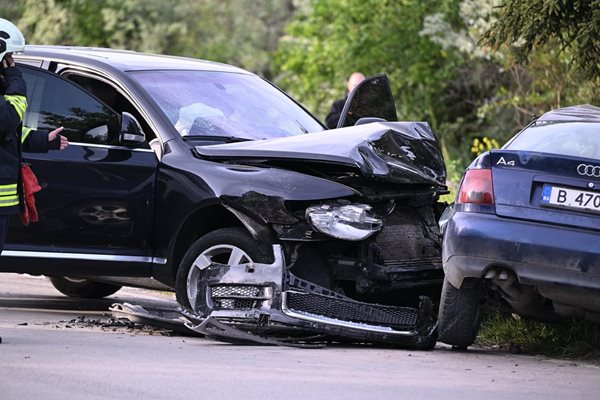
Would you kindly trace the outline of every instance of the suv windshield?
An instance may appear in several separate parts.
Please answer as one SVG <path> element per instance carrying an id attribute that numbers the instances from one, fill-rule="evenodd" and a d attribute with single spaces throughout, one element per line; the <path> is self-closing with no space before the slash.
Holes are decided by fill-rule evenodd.
<path id="1" fill-rule="evenodd" d="M 566 122 L 538 121 L 523 131 L 503 147 L 509 150 L 523 150 L 597 159 L 600 159 L 600 124 L 592 122 Z"/>
<path id="2" fill-rule="evenodd" d="M 146 90 L 167 116 L 182 136 L 224 136 L 250 140 L 292 136 L 324 130 L 323 126 L 313 117 L 301 107 L 275 87 L 256 75 L 235 73 L 208 71 L 135 71 L 130 73 Z"/>

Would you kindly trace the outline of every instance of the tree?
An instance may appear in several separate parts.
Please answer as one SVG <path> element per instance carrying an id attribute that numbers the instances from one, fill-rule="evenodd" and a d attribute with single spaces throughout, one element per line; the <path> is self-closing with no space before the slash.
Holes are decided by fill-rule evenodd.
<path id="1" fill-rule="evenodd" d="M 8 20 L 16 24 L 18 18 L 22 12 L 22 3 L 17 1 L 11 0 L 0 0 L 0 10 L 2 10 L 2 14 L 0 17 Z"/>
<path id="2" fill-rule="evenodd" d="M 293 18 L 296 8 L 293 0 L 207 0 L 199 1 L 190 0 L 177 3 L 179 20 L 187 26 L 187 32 L 172 51 L 177 54 L 224 62 L 236 65 L 257 73 L 268 79 L 272 78 L 272 58 L 287 23 Z"/>
<path id="3" fill-rule="evenodd" d="M 536 48 L 540 48 L 550 44 L 558 43 L 561 52 L 565 52 L 576 69 L 582 74 L 584 78 L 592 80 L 600 78 L 600 0 L 505 0 L 499 9 L 496 21 L 484 35 L 481 42 L 498 50 L 503 43 L 512 45 L 518 62 L 525 62 Z"/>
<path id="4" fill-rule="evenodd" d="M 43 44 L 65 44 L 85 46 L 111 47 L 160 53 L 168 49 L 185 31 L 185 26 L 177 22 L 176 9 L 166 2 L 139 0 L 100 0 L 92 2 L 85 0 L 26 0 L 19 24 L 28 39 L 28 43 Z"/>
<path id="5" fill-rule="evenodd" d="M 306 0 L 299 8 L 295 19 L 287 28 L 276 56 L 277 82 L 323 118 L 334 99 L 343 97 L 346 82 L 352 71 L 360 71 L 367 76 L 385 72 L 390 78 L 397 103 L 398 112 L 401 118 L 426 119 L 434 125 L 439 114 L 439 89 L 445 81 L 452 78 L 455 64 L 463 62 L 420 33 L 423 28 L 423 17 L 437 10 L 448 11 L 449 15 L 456 14 L 458 0 L 433 0 L 424 2 L 419 0 L 385 1 L 377 0 Z"/>
<path id="6" fill-rule="evenodd" d="M 195 57 L 235 64 L 267 77 L 271 77 L 271 57 L 286 24 L 294 16 L 295 8 L 292 0 L 282 0 L 275 2 L 267 0 L 182 0 L 175 2 L 160 0 L 53 0 L 26 0 L 21 9 L 22 13 L 19 24 L 30 43 L 43 44 L 64 44 L 118 48 L 157 53 Z"/>

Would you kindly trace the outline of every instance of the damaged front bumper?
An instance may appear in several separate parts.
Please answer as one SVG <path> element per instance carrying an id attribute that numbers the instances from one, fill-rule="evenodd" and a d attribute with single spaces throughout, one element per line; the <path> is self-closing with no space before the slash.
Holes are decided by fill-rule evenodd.
<path id="1" fill-rule="evenodd" d="M 418 308 L 392 306 L 360 302 L 296 277 L 287 270 L 283 253 L 279 245 L 273 245 L 274 261 L 271 265 L 255 263 L 235 265 L 213 264 L 201 271 L 195 312 L 187 311 L 182 314 L 190 321 L 185 325 L 195 332 L 227 339 L 246 341 L 255 338 L 257 342 L 285 341 L 285 343 L 306 341 L 316 337 L 327 340 L 378 343 L 416 348 L 432 348 L 436 341 L 436 325 L 432 315 L 432 304 L 428 298 L 422 298 Z"/>

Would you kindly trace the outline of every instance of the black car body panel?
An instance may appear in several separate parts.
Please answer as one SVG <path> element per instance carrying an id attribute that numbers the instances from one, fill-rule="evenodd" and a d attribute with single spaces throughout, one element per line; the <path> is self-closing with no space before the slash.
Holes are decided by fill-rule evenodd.
<path id="1" fill-rule="evenodd" d="M 25 154 L 44 189 L 36 196 L 41 222 L 23 228 L 14 217 L 0 262 L 0 271 L 23 272 L 115 282 L 119 284 L 148 286 L 148 277 L 176 290 L 179 301 L 188 307 L 196 303 L 202 271 L 226 252 L 226 265 L 239 265 L 258 257 L 264 263 L 277 257 L 271 246 L 280 246 L 287 272 L 356 301 L 394 306 L 437 291 L 442 277 L 440 236 L 437 221 L 445 205 L 437 201 L 446 191 L 444 162 L 437 139 L 426 122 L 383 121 L 396 116 L 386 76 L 367 79 L 352 96 L 347 112 L 354 117 L 367 117 L 353 126 L 325 132 L 322 124 L 276 87 L 250 73 L 231 66 L 197 60 L 102 49 L 32 46 L 16 57 L 28 83 L 29 108 L 24 123 L 32 128 L 54 129 L 62 125 L 71 145 L 64 151 L 45 154 Z M 425 321 L 421 333 L 430 338 L 432 321 Z M 187 77 L 205 88 L 190 87 Z M 377 101 L 378 107 L 369 107 L 366 98 Z"/>

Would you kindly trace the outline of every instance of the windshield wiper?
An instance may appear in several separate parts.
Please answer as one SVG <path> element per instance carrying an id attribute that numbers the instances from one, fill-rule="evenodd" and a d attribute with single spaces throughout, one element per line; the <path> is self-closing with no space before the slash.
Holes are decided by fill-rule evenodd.
<path id="1" fill-rule="evenodd" d="M 236 137 L 232 136 L 226 136 L 204 135 L 187 135 L 182 137 L 185 140 L 204 140 L 221 142 L 228 143 L 243 142 L 248 141 L 252 141 L 252 139 Z"/>

